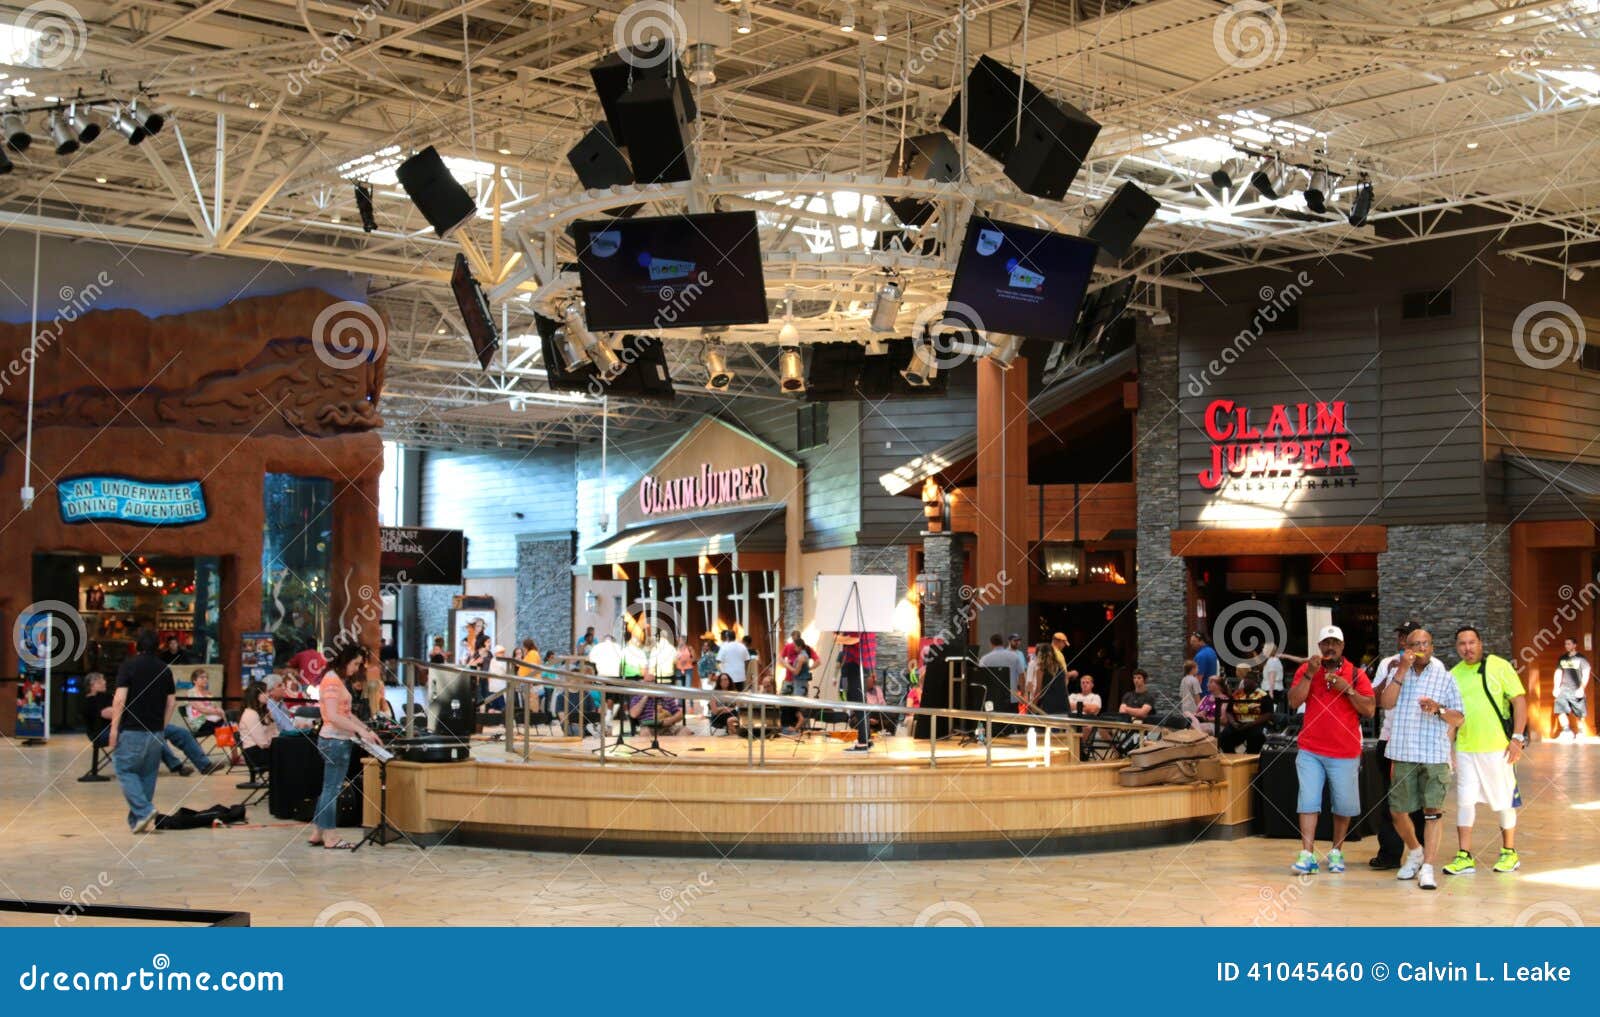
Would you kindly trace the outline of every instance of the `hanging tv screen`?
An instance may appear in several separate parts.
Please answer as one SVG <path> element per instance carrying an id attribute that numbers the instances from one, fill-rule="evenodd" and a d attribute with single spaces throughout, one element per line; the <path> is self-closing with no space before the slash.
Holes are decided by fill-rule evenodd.
<path id="1" fill-rule="evenodd" d="M 970 306 L 985 332 L 1017 335 L 1040 340 L 1064 340 L 1072 336 L 1099 246 L 1086 239 L 975 216 L 969 222 L 949 294 L 950 303 Z"/>
<path id="2" fill-rule="evenodd" d="M 756 216 L 752 210 L 731 212 L 577 222 L 573 229 L 587 326 L 593 331 L 653 331 L 670 328 L 766 323 L 769 319 Z"/>

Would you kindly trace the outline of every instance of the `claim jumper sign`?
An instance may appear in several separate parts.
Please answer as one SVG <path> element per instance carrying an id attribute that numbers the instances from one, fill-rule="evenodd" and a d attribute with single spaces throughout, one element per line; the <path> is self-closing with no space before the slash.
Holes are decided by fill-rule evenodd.
<path id="1" fill-rule="evenodd" d="M 742 502 L 765 500 L 768 496 L 768 468 L 764 463 L 715 471 L 709 463 L 703 463 L 698 472 L 662 481 L 650 474 L 641 479 L 638 496 L 640 510 L 646 515 L 686 511 Z"/>
<path id="2" fill-rule="evenodd" d="M 1344 401 L 1272 405 L 1265 415 L 1228 399 L 1215 399 L 1207 406 L 1202 423 L 1212 443 L 1207 467 L 1197 475 L 1202 489 L 1216 490 L 1226 482 L 1349 473 L 1353 466 L 1350 455 L 1351 440 L 1345 417 L 1346 405 Z"/>

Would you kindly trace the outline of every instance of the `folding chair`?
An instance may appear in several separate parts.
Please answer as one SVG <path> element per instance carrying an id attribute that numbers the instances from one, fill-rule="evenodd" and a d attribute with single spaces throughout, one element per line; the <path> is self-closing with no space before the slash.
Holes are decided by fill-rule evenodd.
<path id="1" fill-rule="evenodd" d="M 88 771 L 78 778 L 78 782 L 105 782 L 113 779 L 99 771 L 110 762 L 109 755 L 105 752 L 105 747 L 96 739 L 91 739 L 92 749 L 91 765 Z"/>

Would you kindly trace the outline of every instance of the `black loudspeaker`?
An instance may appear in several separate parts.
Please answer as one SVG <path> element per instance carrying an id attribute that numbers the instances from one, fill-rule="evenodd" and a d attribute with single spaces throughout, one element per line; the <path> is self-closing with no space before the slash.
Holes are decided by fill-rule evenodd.
<path id="1" fill-rule="evenodd" d="M 866 356 L 866 349 L 857 342 L 809 343 L 810 359 L 807 372 L 805 398 L 810 402 L 851 401 L 860 399 L 858 386 Z"/>
<path id="2" fill-rule="evenodd" d="M 939 126 L 959 138 L 961 127 L 961 110 L 964 103 L 968 106 L 967 129 L 969 142 L 1002 164 L 1008 159 L 1015 144 L 1018 88 L 1024 88 L 1024 103 L 1045 97 L 1033 86 L 1024 84 L 1018 75 L 994 59 L 984 55 L 973 67 L 960 91 L 942 116 Z"/>
<path id="3" fill-rule="evenodd" d="M 618 103 L 630 89 L 645 81 L 672 81 L 681 99 L 686 122 L 693 122 L 697 115 L 691 87 L 681 65 L 664 54 L 661 39 L 644 45 L 608 54 L 590 68 L 591 79 L 613 133 L 620 138 Z"/>
<path id="4" fill-rule="evenodd" d="M 444 736 L 463 743 L 468 742 L 476 729 L 476 678 L 471 675 L 440 672 L 440 677 L 434 680 L 430 688 L 428 705 L 431 722 L 431 734 Z"/>
<path id="5" fill-rule="evenodd" d="M 890 162 L 887 175 L 894 177 L 907 177 L 918 180 L 946 182 L 960 179 L 960 157 L 948 136 L 941 132 L 934 132 L 906 139 L 899 145 Z M 887 202 L 902 224 L 908 226 L 922 226 L 933 213 L 933 204 L 916 199 L 890 197 Z"/>
<path id="6" fill-rule="evenodd" d="M 397 170 L 397 178 L 414 204 L 441 238 L 446 237 L 476 213 L 476 205 L 466 190 L 451 175 L 434 147 L 429 146 L 402 162 Z"/>
<path id="7" fill-rule="evenodd" d="M 632 184 L 634 177 L 626 158 L 616 141 L 608 123 L 595 125 L 567 154 L 567 158 L 584 188 L 599 189 Z"/>
<path id="8" fill-rule="evenodd" d="M 1123 183 L 1103 208 L 1085 235 L 1101 246 L 1101 260 L 1119 260 L 1129 253 L 1137 237 L 1154 216 L 1159 207 L 1159 201 L 1130 181 Z"/>
<path id="9" fill-rule="evenodd" d="M 680 91 L 673 82 L 661 79 L 639 81 L 617 101 L 617 118 L 614 122 L 618 138 L 627 149 L 635 180 L 644 184 L 689 180 L 693 172 L 693 156 L 686 114 Z"/>
<path id="10" fill-rule="evenodd" d="M 962 90 L 941 118 L 940 127 L 959 135 L 962 105 L 966 103 L 968 140 L 1004 165 L 1006 174 L 1023 192 L 1057 201 L 1065 195 L 1099 133 L 1100 125 L 1075 107 L 1059 105 L 998 61 L 986 56 L 979 59 L 967 77 Z M 1018 126 L 1019 91 L 1022 111 L 1020 132 Z"/>

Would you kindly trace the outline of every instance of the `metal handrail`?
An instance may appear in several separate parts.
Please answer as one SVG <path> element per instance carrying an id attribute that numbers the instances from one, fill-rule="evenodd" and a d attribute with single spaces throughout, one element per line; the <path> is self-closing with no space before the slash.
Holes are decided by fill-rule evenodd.
<path id="1" fill-rule="evenodd" d="M 493 658 L 510 666 L 536 668 L 535 675 L 499 674 L 448 664 L 437 664 L 403 657 L 397 663 L 408 665 L 404 681 L 407 691 L 406 736 L 414 734 L 415 667 L 480 678 L 491 678 L 507 681 L 506 695 L 507 745 L 512 743 L 511 720 L 515 711 L 509 695 L 511 682 L 578 692 L 706 701 L 746 708 L 747 718 L 758 707 L 764 723 L 768 708 L 795 708 L 809 710 L 836 710 L 906 716 L 976 721 L 985 724 L 985 762 L 992 762 L 992 725 L 997 721 L 1005 725 L 1044 729 L 1046 759 L 1050 754 L 1049 734 L 1056 730 L 1117 728 L 1144 738 L 1165 728 L 1159 725 L 1114 717 L 1081 719 L 1043 715 L 865 703 L 766 693 L 707 689 L 600 676 L 541 663 L 535 665 L 513 658 Z M 528 703 L 525 699 L 524 714 L 523 760 L 529 758 Z M 930 738 L 930 765 L 936 765 L 936 738 Z M 762 757 L 764 761 L 766 739 L 762 739 Z M 604 751 L 598 757 L 604 763 Z"/>

